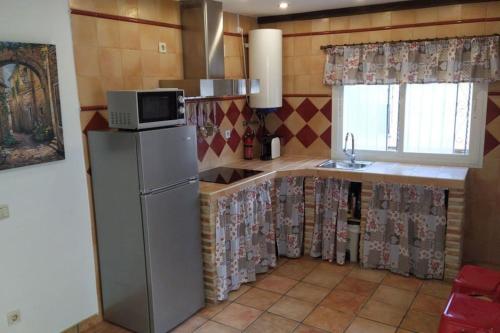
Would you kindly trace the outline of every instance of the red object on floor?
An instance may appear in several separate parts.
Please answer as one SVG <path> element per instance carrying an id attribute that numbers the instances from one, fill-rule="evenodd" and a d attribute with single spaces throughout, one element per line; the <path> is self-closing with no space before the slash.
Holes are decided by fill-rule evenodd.
<path id="1" fill-rule="evenodd" d="M 446 308 L 441 317 L 439 333 L 500 333 L 500 304 L 479 299 L 463 294 L 453 293 L 450 297 Z"/>
<path id="2" fill-rule="evenodd" d="M 495 271 L 477 266 L 469 265 L 463 266 L 453 284 L 452 292 L 457 293 L 465 294 L 473 296 L 486 296 L 490 298 L 494 301 L 500 303 L 500 272 Z"/>

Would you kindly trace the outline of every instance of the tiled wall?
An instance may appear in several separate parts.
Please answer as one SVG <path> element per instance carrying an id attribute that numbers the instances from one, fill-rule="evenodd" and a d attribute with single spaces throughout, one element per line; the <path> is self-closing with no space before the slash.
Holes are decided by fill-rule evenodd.
<path id="1" fill-rule="evenodd" d="M 327 128 L 331 128 L 331 120 L 326 118 L 321 120 L 312 118 L 307 122 L 303 117 L 304 109 L 313 110 L 310 104 L 321 110 L 321 104 L 316 96 L 321 96 L 331 104 L 331 89 L 322 84 L 324 56 L 319 47 L 326 44 L 342 44 L 402 40 L 494 34 L 500 32 L 500 1 L 456 5 L 404 11 L 385 12 L 361 15 L 260 25 L 264 28 L 281 28 L 284 34 L 283 83 L 285 98 L 284 108 L 275 115 L 269 116 L 267 122 L 268 129 L 283 136 L 285 153 L 296 154 L 329 154 L 329 150 L 318 139 L 307 146 L 314 136 L 320 136 Z M 484 166 L 480 169 L 471 169 L 467 196 L 467 222 L 465 236 L 464 261 L 482 262 L 500 265 L 500 163 L 500 96 L 494 92 L 500 92 L 500 84 L 495 84 L 490 86 L 486 132 Z M 331 32 L 326 34 L 313 35 L 316 32 Z M 305 122 L 309 126 L 300 133 Z M 299 140 L 301 135 L 307 140 Z M 462 19 L 462 23 L 455 22 Z"/>

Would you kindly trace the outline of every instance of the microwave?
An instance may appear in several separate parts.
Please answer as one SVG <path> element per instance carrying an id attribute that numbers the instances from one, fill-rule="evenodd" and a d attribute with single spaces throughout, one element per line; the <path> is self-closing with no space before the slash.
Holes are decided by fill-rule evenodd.
<path id="1" fill-rule="evenodd" d="M 109 128 L 138 130 L 186 124 L 185 109 L 184 90 L 173 88 L 171 89 L 113 91 L 107 91 L 109 122 Z"/>

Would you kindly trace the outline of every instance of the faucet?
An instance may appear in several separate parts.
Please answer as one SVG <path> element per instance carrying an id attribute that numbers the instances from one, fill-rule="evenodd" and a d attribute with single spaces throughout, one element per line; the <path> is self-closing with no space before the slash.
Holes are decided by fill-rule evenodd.
<path id="1" fill-rule="evenodd" d="M 353 133 L 349 132 L 346 133 L 344 148 L 343 149 L 344 154 L 349 158 L 352 164 L 356 163 L 355 162 L 355 142 Z M 349 153 L 347 149 L 347 146 L 349 137 L 350 135 L 352 143 L 351 148 L 351 152 Z"/>

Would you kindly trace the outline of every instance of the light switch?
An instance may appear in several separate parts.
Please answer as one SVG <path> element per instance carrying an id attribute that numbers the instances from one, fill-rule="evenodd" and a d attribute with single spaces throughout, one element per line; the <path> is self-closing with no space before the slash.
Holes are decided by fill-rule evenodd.
<path id="1" fill-rule="evenodd" d="M 0 205 L 0 219 L 5 219 L 9 217 L 10 216 L 9 212 L 9 208 L 8 205 Z"/>

